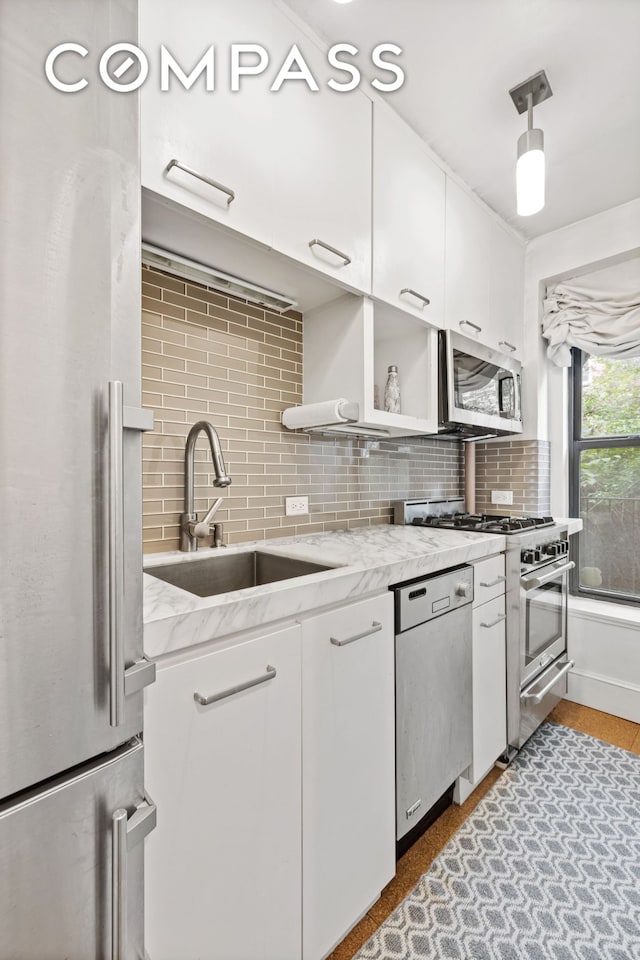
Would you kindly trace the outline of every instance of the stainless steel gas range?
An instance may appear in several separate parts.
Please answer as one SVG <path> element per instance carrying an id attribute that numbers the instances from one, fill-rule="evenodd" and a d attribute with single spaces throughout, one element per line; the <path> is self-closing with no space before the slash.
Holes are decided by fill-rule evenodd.
<path id="1" fill-rule="evenodd" d="M 422 527 L 506 535 L 507 687 L 507 738 L 510 754 L 519 749 L 567 692 L 567 676 L 574 664 L 567 656 L 567 617 L 568 573 L 574 565 L 569 556 L 570 549 L 567 526 L 554 521 L 552 517 L 509 517 L 485 514 L 471 515 L 464 512 L 464 500 L 415 500 L 401 501 L 395 504 L 394 522 Z"/>

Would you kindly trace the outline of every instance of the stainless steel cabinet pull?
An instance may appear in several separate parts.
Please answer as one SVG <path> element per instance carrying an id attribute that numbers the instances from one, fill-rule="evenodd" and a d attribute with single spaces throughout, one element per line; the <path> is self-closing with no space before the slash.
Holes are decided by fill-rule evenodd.
<path id="1" fill-rule="evenodd" d="M 227 207 L 231 204 L 235 198 L 235 191 L 217 181 L 183 164 L 176 159 L 171 159 L 165 169 L 168 174 L 174 167 L 196 178 L 224 194 L 227 198 Z"/>
<path id="2" fill-rule="evenodd" d="M 331 644 L 340 647 L 344 646 L 381 631 L 382 629 L 382 624 L 374 621 L 372 624 L 371 628 L 360 633 L 342 640 L 332 637 L 330 639 Z"/>
<path id="3" fill-rule="evenodd" d="M 426 297 L 414 290 L 410 288 L 403 288 L 400 292 L 400 297 L 404 296 L 409 295 L 414 297 L 422 302 L 423 306 L 428 306 L 430 303 L 430 299 Z"/>
<path id="4" fill-rule="evenodd" d="M 535 704 L 539 704 L 546 695 L 575 665 L 574 661 L 568 661 L 542 689 L 538 693 L 534 694 L 530 693 L 533 688 L 539 681 L 538 679 L 521 693 L 521 700 Z"/>
<path id="5" fill-rule="evenodd" d="M 232 696 L 235 694 L 266 682 L 275 678 L 278 672 L 274 666 L 267 665 L 266 669 L 266 673 L 258 677 L 233 686 L 219 693 L 213 694 L 208 696 L 204 696 L 197 692 L 194 692 L 194 699 L 199 705 L 206 706 Z"/>
<path id="6" fill-rule="evenodd" d="M 157 808 L 147 796 L 129 819 L 126 808 L 119 808 L 112 815 L 112 960 L 126 960 L 127 954 L 127 854 L 156 827 Z"/>
<path id="7" fill-rule="evenodd" d="M 508 349 L 512 352 L 516 352 L 517 351 L 517 347 L 509 342 L 505 340 L 499 340 L 498 343 L 499 346 L 502 346 Z"/>
<path id="8" fill-rule="evenodd" d="M 492 628 L 506 619 L 506 614 L 499 614 L 496 619 L 490 622 L 480 622 L 481 627 L 486 628 Z"/>
<path id="9" fill-rule="evenodd" d="M 550 572 L 541 576 L 535 577 L 531 579 L 523 579 L 522 584 L 526 592 L 527 591 L 543 585 L 557 578 L 559 575 L 571 570 L 575 567 L 575 563 L 571 561 L 561 566 L 555 568 Z"/>
<path id="10" fill-rule="evenodd" d="M 466 320 L 460 321 L 460 326 L 465 326 L 465 325 L 470 327 L 478 333 L 482 333 L 482 327 L 470 321 Z"/>
<path id="11" fill-rule="evenodd" d="M 352 261 L 350 257 L 341 251 L 319 239 L 314 239 L 309 242 L 309 247 L 312 248 L 318 246 L 330 252 L 343 260 L 345 266 L 349 265 Z"/>
<path id="12" fill-rule="evenodd" d="M 116 727 L 124 722 L 125 697 L 151 683 L 155 680 L 155 665 L 144 658 L 125 670 L 124 633 L 124 537 L 125 530 L 124 511 L 123 429 L 132 429 L 140 431 L 153 429 L 153 416 L 151 412 L 123 406 L 123 384 L 119 381 L 110 381 L 108 387 L 108 475 L 109 576 L 108 580 L 110 704 L 110 725 Z"/>
<path id="13" fill-rule="evenodd" d="M 491 581 L 481 581 L 480 584 L 481 587 L 488 588 L 495 586 L 498 584 L 506 581 L 506 576 L 502 575 L 499 575 Z"/>

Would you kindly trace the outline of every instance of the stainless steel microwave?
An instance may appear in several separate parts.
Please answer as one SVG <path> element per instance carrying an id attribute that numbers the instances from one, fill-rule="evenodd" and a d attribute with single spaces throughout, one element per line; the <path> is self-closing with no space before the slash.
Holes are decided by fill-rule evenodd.
<path id="1" fill-rule="evenodd" d="M 495 436 L 522 432 L 521 397 L 522 364 L 515 359 L 453 331 L 439 331 L 439 433 L 455 436 Z"/>

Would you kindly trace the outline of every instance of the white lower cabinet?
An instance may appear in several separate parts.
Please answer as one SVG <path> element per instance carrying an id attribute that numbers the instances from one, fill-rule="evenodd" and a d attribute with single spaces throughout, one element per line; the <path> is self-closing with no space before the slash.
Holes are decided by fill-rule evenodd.
<path id="1" fill-rule="evenodd" d="M 504 556 L 499 556 L 475 565 L 476 581 L 475 592 L 476 600 L 472 613 L 473 622 L 472 635 L 473 759 L 466 777 L 460 777 L 456 783 L 455 798 L 457 803 L 463 803 L 477 785 L 487 774 L 506 747 L 506 647 L 504 582 L 499 571 L 504 569 Z M 494 589 L 499 593 L 485 602 L 478 604 L 478 581 L 488 584 L 495 584 Z"/>
<path id="2" fill-rule="evenodd" d="M 158 810 L 158 826 L 145 845 L 145 928 L 149 957 L 160 960 L 322 960 L 377 898 L 395 871 L 394 640 L 392 593 L 336 608 L 291 627 L 229 646 L 158 663 L 157 682 L 145 692 L 145 781 Z"/>
<path id="3" fill-rule="evenodd" d="M 146 848 L 146 943 L 152 960 L 299 960 L 301 937 L 300 873 L 301 849 L 300 626 L 296 626 L 167 666 L 158 665 L 157 682 L 145 692 L 145 781 L 158 809 L 158 826 Z M 207 705 L 196 702 L 195 693 L 204 698 L 226 694 Z M 233 694 L 234 687 L 256 681 L 244 690 Z"/>
<path id="4" fill-rule="evenodd" d="M 302 626 L 303 728 L 303 870 L 303 960 L 322 960 L 378 897 L 395 872 L 394 649 L 393 597 L 391 592 L 372 599 L 358 602 L 304 621 Z"/>
<path id="5" fill-rule="evenodd" d="M 506 655 L 505 632 L 505 599 L 504 595 L 473 610 L 473 709 L 474 723 L 472 781 L 476 781 L 485 775 L 506 747 Z"/>

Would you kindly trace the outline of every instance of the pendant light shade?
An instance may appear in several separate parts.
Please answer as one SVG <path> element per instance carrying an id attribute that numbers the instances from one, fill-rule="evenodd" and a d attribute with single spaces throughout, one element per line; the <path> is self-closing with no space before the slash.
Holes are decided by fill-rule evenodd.
<path id="1" fill-rule="evenodd" d="M 519 114 L 528 113 L 528 129 L 519 137 L 517 146 L 516 185 L 517 215 L 522 216 L 530 216 L 543 209 L 545 202 L 545 169 L 544 136 L 542 129 L 533 127 L 533 107 L 552 96 L 552 92 L 544 70 L 510 90 L 509 93 Z"/>
<path id="2" fill-rule="evenodd" d="M 527 131 L 521 135 L 518 141 L 516 175 L 517 215 L 522 216 L 528 216 L 537 213 L 544 207 L 545 199 L 545 169 L 544 138 L 542 129 L 534 128 Z"/>

